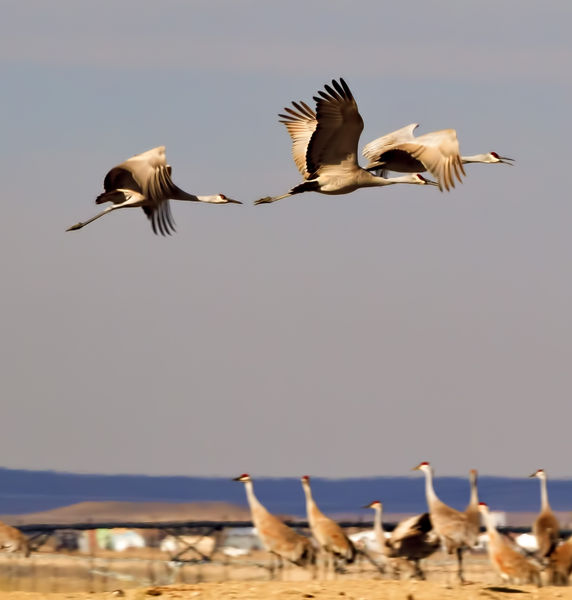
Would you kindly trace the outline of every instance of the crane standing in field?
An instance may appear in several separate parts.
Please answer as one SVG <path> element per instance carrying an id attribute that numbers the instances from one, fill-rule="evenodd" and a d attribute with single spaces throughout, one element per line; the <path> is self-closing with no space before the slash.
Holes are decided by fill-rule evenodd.
<path id="1" fill-rule="evenodd" d="M 540 586 L 541 584 L 540 567 L 529 560 L 523 555 L 515 549 L 512 543 L 508 541 L 497 531 L 489 511 L 487 504 L 481 502 L 479 505 L 479 511 L 483 516 L 488 536 L 488 552 L 492 564 L 502 578 L 506 581 L 517 584 L 522 583 L 534 583 Z"/>
<path id="2" fill-rule="evenodd" d="M 425 478 L 425 489 L 430 518 L 434 529 L 440 538 L 442 547 L 449 554 L 457 553 L 457 575 L 460 582 L 464 584 L 462 555 L 464 548 L 475 546 L 476 540 L 475 532 L 465 513 L 456 510 L 442 502 L 436 494 L 433 485 L 433 473 L 429 462 L 422 462 L 413 469 L 423 471 Z"/>
<path id="3" fill-rule="evenodd" d="M 420 172 L 429 171 L 438 181 L 439 188 L 447 190 L 455 187 L 455 177 L 461 182 L 461 175 L 466 175 L 462 164 L 473 163 L 502 163 L 511 165 L 512 158 L 500 156 L 495 152 L 465 156 L 460 155 L 458 140 L 455 129 L 448 129 L 432 132 L 416 137 L 412 134 L 419 125 L 414 123 L 385 135 L 367 144 L 363 151 L 363 156 L 369 161 L 366 170 L 385 173 L 385 171 L 406 172 Z"/>
<path id="4" fill-rule="evenodd" d="M 92 218 L 69 227 L 67 231 L 77 230 L 110 212 L 121 208 L 140 207 L 149 219 L 154 233 L 165 236 L 176 230 L 170 208 L 169 199 L 220 204 L 232 203 L 241 204 L 241 202 L 229 198 L 221 194 L 202 196 L 192 195 L 178 188 L 171 180 L 171 166 L 166 163 L 165 146 L 159 146 L 130 158 L 110 170 L 104 180 L 104 192 L 96 198 L 96 204 L 111 202 L 112 204 Z"/>
<path id="5" fill-rule="evenodd" d="M 404 559 L 413 569 L 413 575 L 421 580 L 426 578 L 420 566 L 420 560 L 430 555 L 439 548 L 440 542 L 438 535 L 433 531 L 431 521 L 428 513 L 413 516 L 403 520 L 397 525 L 389 537 L 386 537 L 382 523 L 382 502 L 375 500 L 365 507 L 375 510 L 374 523 L 374 530 L 380 550 L 393 570 L 395 574 L 399 573 L 400 559 Z"/>
<path id="6" fill-rule="evenodd" d="M 356 549 L 353 543 L 347 536 L 339 525 L 320 511 L 313 498 L 310 485 L 310 480 L 309 476 L 305 475 L 301 479 L 303 489 L 305 494 L 307 515 L 308 520 L 312 534 L 319 545 L 321 551 L 329 561 L 329 568 L 333 571 L 339 571 L 336 561 L 341 559 L 348 564 L 354 562 L 356 555 Z"/>
<path id="7" fill-rule="evenodd" d="M 316 112 L 304 102 L 292 102 L 294 109 L 287 107 L 283 109 L 289 114 L 280 114 L 281 121 L 286 127 L 293 143 L 292 151 L 294 161 L 305 182 L 294 187 L 287 193 L 279 196 L 260 198 L 255 204 L 270 203 L 299 193 L 311 191 L 333 195 L 350 193 L 360 188 L 382 186 L 400 183 L 423 185 L 437 185 L 418 174 L 414 174 L 388 179 L 373 175 L 359 166 L 357 160 L 358 141 L 364 125 L 355 100 L 346 82 L 341 77 L 339 81 L 332 80 L 332 86 L 325 84 L 325 91 L 318 91 L 319 97 L 314 97 L 316 104 Z"/>
<path id="8" fill-rule="evenodd" d="M 542 559 L 548 557 L 557 545 L 559 538 L 559 523 L 551 508 L 548 500 L 547 483 L 546 473 L 543 469 L 539 469 L 529 476 L 540 479 L 541 503 L 541 510 L 533 525 L 533 533 L 536 538 L 538 546 L 538 556 Z"/>
<path id="9" fill-rule="evenodd" d="M 277 558 L 278 568 L 283 570 L 283 558 L 299 566 L 306 566 L 315 565 L 316 551 L 310 539 L 297 533 L 274 515 L 273 515 L 259 502 L 254 493 L 252 480 L 248 474 L 243 474 L 233 480 L 244 483 L 253 523 L 264 548 Z M 272 567 L 271 573 L 273 575 L 276 565 Z"/>

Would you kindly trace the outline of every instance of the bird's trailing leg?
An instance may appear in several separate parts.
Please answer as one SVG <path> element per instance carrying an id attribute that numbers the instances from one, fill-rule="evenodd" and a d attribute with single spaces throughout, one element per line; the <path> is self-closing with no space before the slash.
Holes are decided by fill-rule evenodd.
<path id="1" fill-rule="evenodd" d="M 270 197 L 270 196 L 258 199 L 253 203 L 256 205 L 274 202 L 287 197 L 291 196 L 292 194 L 290 191 L 289 193 L 276 197 Z"/>
<path id="2" fill-rule="evenodd" d="M 465 582 L 463 574 L 463 559 L 462 555 L 463 551 L 462 548 L 457 548 L 456 552 L 458 565 L 457 574 L 460 584 L 464 584 Z"/>
<path id="3" fill-rule="evenodd" d="M 120 206 L 113 205 L 108 207 L 104 210 L 86 221 L 78 223 L 70 227 L 65 231 L 72 231 L 80 229 L 86 225 L 92 222 L 108 213 L 117 208 L 120 208 Z"/>

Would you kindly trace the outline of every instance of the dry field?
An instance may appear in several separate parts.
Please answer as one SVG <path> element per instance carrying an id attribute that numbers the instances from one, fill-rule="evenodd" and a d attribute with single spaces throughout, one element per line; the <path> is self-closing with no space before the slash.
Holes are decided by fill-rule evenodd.
<path id="1" fill-rule="evenodd" d="M 123 597 L 129 600 L 142 600 L 154 597 L 169 599 L 228 600 L 306 599 L 329 600 L 429 600 L 527 598 L 531 600 L 557 599 L 572 600 L 572 588 L 555 587 L 509 586 L 502 584 L 490 569 L 486 555 L 473 554 L 467 557 L 466 574 L 471 583 L 464 586 L 457 585 L 452 573 L 454 565 L 448 558 L 438 555 L 428 560 L 427 569 L 428 581 L 396 580 L 385 579 L 366 560 L 350 567 L 347 573 L 333 578 L 312 580 L 308 571 L 292 566 L 286 568 L 280 580 L 269 582 L 269 572 L 265 567 L 267 556 L 263 553 L 241 560 L 221 560 L 218 564 L 174 565 L 153 558 L 105 556 L 101 557 L 83 557 L 39 553 L 28 560 L 6 555 L 0 556 L 0 600 L 35 600 L 41 598 L 74 600 Z"/>

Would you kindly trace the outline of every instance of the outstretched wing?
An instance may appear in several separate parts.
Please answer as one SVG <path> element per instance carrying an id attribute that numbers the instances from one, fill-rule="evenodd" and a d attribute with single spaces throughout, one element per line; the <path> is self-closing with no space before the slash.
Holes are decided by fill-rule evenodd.
<path id="1" fill-rule="evenodd" d="M 438 179 L 439 188 L 449 190 L 455 187 L 454 178 L 461 182 L 461 174 L 465 175 L 459 150 L 459 146 L 455 130 L 447 129 L 426 134 L 418 137 L 415 141 L 399 144 L 396 148 L 410 153 L 412 157 L 420 161 L 432 175 Z"/>
<path id="2" fill-rule="evenodd" d="M 383 167 L 383 162 L 382 155 L 391 150 L 398 144 L 415 140 L 413 132 L 420 125 L 413 123 L 380 137 L 368 143 L 364 148 L 362 152 L 363 156 L 368 160 L 368 164 L 365 169 L 372 169 L 376 167 Z"/>
<path id="3" fill-rule="evenodd" d="M 357 166 L 357 146 L 363 127 L 363 120 L 358 110 L 356 102 L 349 88 L 344 80 L 340 77 L 340 81 L 332 80 L 332 86 L 325 84 L 325 91 L 318 91 L 319 97 L 314 97 L 316 104 L 317 126 L 309 142 L 306 157 L 307 169 L 311 177 L 315 177 L 321 168 L 338 165 L 345 162 Z"/>
<path id="4" fill-rule="evenodd" d="M 291 102 L 295 110 L 285 106 L 284 110 L 289 114 L 279 114 L 280 120 L 286 127 L 293 143 L 292 148 L 292 153 L 295 164 L 305 180 L 310 176 L 306 162 L 306 154 L 310 139 L 317 126 L 316 114 L 304 101 L 298 102 Z"/>

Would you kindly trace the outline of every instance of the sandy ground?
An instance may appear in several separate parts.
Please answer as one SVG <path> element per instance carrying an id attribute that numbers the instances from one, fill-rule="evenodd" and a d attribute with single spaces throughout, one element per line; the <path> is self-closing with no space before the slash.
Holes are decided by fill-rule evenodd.
<path id="1" fill-rule="evenodd" d="M 59 555 L 37 555 L 34 560 L 6 558 L 0 559 L 0 600 L 38 600 L 42 598 L 57 600 L 76 600 L 124 598 L 128 600 L 147 600 L 153 597 L 176 600 L 270 600 L 279 599 L 292 600 L 312 598 L 319 600 L 473 600 L 528 598 L 532 600 L 562 599 L 572 600 L 572 587 L 541 587 L 502 584 L 491 568 L 486 554 L 467 555 L 465 574 L 472 583 L 462 586 L 458 585 L 454 576 L 455 565 L 448 557 L 438 554 L 428 560 L 426 565 L 427 581 L 405 580 L 397 581 L 380 574 L 368 561 L 360 561 L 349 568 L 346 574 L 313 580 L 308 570 L 289 565 L 277 581 L 269 581 L 269 570 L 262 566 L 265 554 L 261 553 L 244 561 L 234 561 L 224 564 L 192 565 L 173 570 L 166 562 L 135 558 L 118 560 L 85 558 Z"/>
<path id="2" fill-rule="evenodd" d="M 450 586 L 436 582 L 343 579 L 338 581 L 298 582 L 238 582 L 208 583 L 139 588 L 120 592 L 78 593 L 0 592 L 0 600 L 34 600 L 44 598 L 55 600 L 76 600 L 124 598 L 128 600 L 147 600 L 154 597 L 167 599 L 230 600 L 262 600 L 285 599 L 292 600 L 313 598 L 320 600 L 459 600 L 507 599 L 519 597 L 535 600 L 555 599 L 572 600 L 572 588 L 517 586 L 500 586 L 476 584 L 469 584 L 461 587 L 456 585 Z"/>

